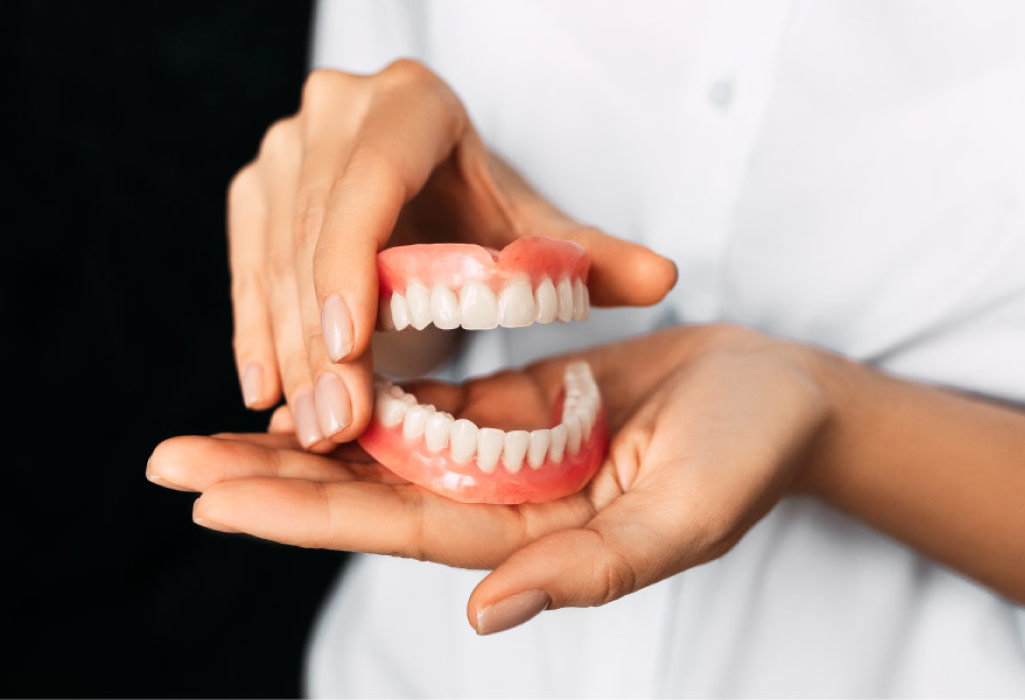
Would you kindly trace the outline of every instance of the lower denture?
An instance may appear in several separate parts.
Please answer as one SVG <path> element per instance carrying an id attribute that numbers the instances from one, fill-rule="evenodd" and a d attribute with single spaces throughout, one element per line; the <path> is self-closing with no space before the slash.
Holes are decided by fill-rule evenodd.
<path id="1" fill-rule="evenodd" d="M 465 419 L 455 419 L 426 404 L 418 404 L 399 388 L 383 381 L 379 386 L 374 420 L 359 441 L 368 453 L 398 475 L 431 490 L 464 502 L 509 504 L 547 501 L 576 492 L 591 478 L 604 457 L 608 437 L 605 416 L 596 384 L 586 363 L 574 362 L 567 365 L 563 395 L 553 414 L 556 425 L 531 431 L 519 430 L 505 431 L 490 427 L 479 427 Z"/>

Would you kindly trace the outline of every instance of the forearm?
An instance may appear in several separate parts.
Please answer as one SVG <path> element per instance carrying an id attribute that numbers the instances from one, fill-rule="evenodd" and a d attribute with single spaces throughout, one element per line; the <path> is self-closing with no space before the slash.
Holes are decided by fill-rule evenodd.
<path id="1" fill-rule="evenodd" d="M 1016 601 L 1025 602 L 1025 413 L 958 394 L 890 377 L 864 366 L 822 354 L 816 364 L 834 412 L 802 475 L 800 487 L 932 557 L 978 580 Z"/>

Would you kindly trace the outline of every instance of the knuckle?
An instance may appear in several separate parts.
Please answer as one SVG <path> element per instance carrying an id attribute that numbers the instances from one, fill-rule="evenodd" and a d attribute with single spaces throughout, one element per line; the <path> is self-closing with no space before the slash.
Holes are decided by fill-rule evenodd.
<path id="1" fill-rule="evenodd" d="M 402 84 L 432 83 L 439 80 L 436 74 L 422 62 L 408 57 L 403 57 L 392 62 L 380 72 L 379 76 L 386 79 L 390 82 L 394 82 Z"/>
<path id="2" fill-rule="evenodd" d="M 230 292 L 233 302 L 237 305 L 244 301 L 266 299 L 266 288 L 263 276 L 256 270 L 248 269 L 236 272 L 232 275 Z M 236 310 L 236 317 L 239 315 Z"/>
<path id="3" fill-rule="evenodd" d="M 299 141 L 298 124 L 295 117 L 285 117 L 274 122 L 266 131 L 260 144 L 259 153 L 260 159 L 275 159 L 294 150 Z"/>
<path id="4" fill-rule="evenodd" d="M 255 163 L 249 162 L 234 175 L 229 183 L 227 190 L 227 198 L 230 207 L 236 206 L 246 200 L 254 190 L 257 178 Z"/>
<path id="5" fill-rule="evenodd" d="M 315 109 L 323 100 L 331 95 L 339 86 L 344 79 L 345 74 L 333 69 L 319 68 L 308 73 L 303 85 L 301 97 L 301 104 L 303 109 Z"/>
<path id="6" fill-rule="evenodd" d="M 276 288 L 280 288 L 294 278 L 294 267 L 290 258 L 282 255 L 271 255 L 267 262 L 267 273 L 269 278 Z"/>
<path id="7" fill-rule="evenodd" d="M 603 605 L 618 599 L 636 590 L 638 579 L 637 575 L 629 560 L 608 544 L 600 531 L 596 530 L 590 530 L 599 541 L 599 549 L 601 556 L 596 557 L 593 564 L 592 577 L 594 589 L 598 594 L 598 604 Z"/>
<path id="8" fill-rule="evenodd" d="M 629 564 L 622 556 L 610 554 L 599 561 L 596 572 L 600 604 L 604 605 L 625 596 L 635 589 L 636 581 L 636 576 Z"/>

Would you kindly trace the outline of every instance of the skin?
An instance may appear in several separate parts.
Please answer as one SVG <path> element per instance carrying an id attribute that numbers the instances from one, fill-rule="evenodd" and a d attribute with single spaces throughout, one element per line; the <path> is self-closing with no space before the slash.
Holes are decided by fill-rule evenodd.
<path id="1" fill-rule="evenodd" d="M 402 61 L 371 77 L 318 70 L 309 77 L 299 113 L 270 127 L 256 160 L 237 175 L 228 194 L 236 353 L 241 378 L 255 365 L 259 387 L 246 392 L 251 408 L 270 408 L 283 393 L 289 403 L 327 372 L 340 376 L 351 402 L 351 419 L 334 432 L 300 446 L 288 407 L 275 412 L 269 434 L 173 438 L 157 447 L 146 470 L 150 479 L 167 487 L 202 492 L 193 514 L 198 524 L 302 546 L 391 554 L 491 570 L 470 597 L 467 618 L 480 631 L 480 615 L 523 591 L 543 591 L 552 607 L 599 605 L 723 554 L 782 497 L 792 495 L 821 499 L 1021 603 L 1025 597 L 1025 417 L 1020 411 L 890 377 L 812 347 L 776 340 L 752 330 L 727 326 L 677 328 L 573 355 L 591 361 L 608 409 L 612 435 L 609 456 L 588 488 L 553 503 L 501 506 L 459 504 L 397 479 L 350 443 L 370 420 L 371 335 L 377 312 L 376 254 L 386 244 L 457 241 L 500 247 L 521 234 L 567 237 L 585 245 L 591 258 L 590 297 L 598 305 L 651 304 L 663 297 L 676 280 L 671 261 L 566 218 L 482 145 L 458 100 L 438 77 L 417 63 Z M 439 406 L 455 406 L 484 425 L 500 425 L 516 416 L 546 414 L 568 356 L 457 387 L 433 385 L 424 389 Z M 426 366 L 450 352 L 458 333 L 406 332 L 375 342 L 377 360 Z M 333 363 L 322 338 L 321 307 L 333 294 L 342 297 L 351 317 L 351 348 Z"/>
<path id="2" fill-rule="evenodd" d="M 556 502 L 507 506 L 459 504 L 397 479 L 349 444 L 326 457 L 303 452 L 289 434 L 173 438 L 156 448 L 147 470 L 164 486 L 203 492 L 194 507 L 195 522 L 215 530 L 242 532 L 293 545 L 398 555 L 463 567 L 491 569 L 470 597 L 467 614 L 472 626 L 490 606 L 524 591 L 544 590 L 552 608 L 601 605 L 723 554 L 781 498 L 791 495 L 822 499 L 1018 602 L 1025 602 L 1025 415 L 1015 410 L 887 376 L 812 347 L 786 342 L 737 326 L 680 327 L 554 359 L 459 386 L 433 385 L 424 388 L 427 399 L 498 426 L 516 416 L 542 414 L 555 399 L 565 361 L 583 357 L 592 365 L 608 409 L 612 438 L 606 462 L 585 490 Z M 275 429 L 288 429 L 290 417 L 284 411 L 274 416 Z"/>
<path id="3" fill-rule="evenodd" d="M 407 376 L 435 365 L 451 352 L 459 334 L 432 332 L 429 342 L 403 334 L 375 341 L 375 351 L 370 351 L 378 300 L 376 254 L 387 245 L 446 242 L 476 243 L 500 249 L 520 236 L 541 235 L 574 240 L 584 246 L 591 258 L 590 289 L 592 302 L 598 306 L 647 305 L 659 301 L 676 281 L 675 264 L 649 250 L 569 219 L 536 193 L 515 172 L 485 148 L 457 96 L 436 75 L 417 62 L 401 59 L 375 75 L 361 76 L 330 70 L 313 71 L 306 81 L 299 111 L 269 127 L 255 160 L 238 172 L 227 193 L 236 361 L 246 403 L 252 409 L 272 408 L 282 396 L 293 406 L 305 395 L 307 403 L 325 373 L 341 378 L 344 407 L 337 425 L 320 421 L 319 433 L 297 432 L 305 447 L 318 451 L 331 450 L 334 443 L 352 440 L 365 428 L 372 414 L 371 378 L 374 354 L 388 370 Z M 342 300 L 344 322 L 324 311 L 326 299 Z M 323 339 L 342 336 L 342 355 L 333 358 Z"/>

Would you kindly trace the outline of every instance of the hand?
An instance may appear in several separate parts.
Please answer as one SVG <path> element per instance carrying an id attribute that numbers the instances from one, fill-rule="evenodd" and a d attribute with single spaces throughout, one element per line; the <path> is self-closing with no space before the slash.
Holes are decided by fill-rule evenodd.
<path id="1" fill-rule="evenodd" d="M 580 357 L 590 361 L 605 401 L 613 435 L 607 460 L 585 491 L 555 502 L 517 506 L 464 505 L 402 482 L 366 460 L 353 445 L 341 446 L 335 458 L 302 453 L 288 436 L 278 435 L 174 438 L 157 447 L 148 470 L 160 483 L 203 492 L 194 509 L 196 523 L 302 546 L 394 554 L 463 567 L 495 569 L 477 586 L 468 603 L 469 622 L 482 634 L 517 625 L 544 608 L 600 605 L 723 554 L 799 480 L 809 451 L 826 424 L 831 410 L 816 378 L 817 351 L 736 327 L 690 327 L 671 330 L 546 361 L 521 371 L 506 372 L 460 386 L 429 384 L 417 390 L 418 397 L 486 425 L 501 426 L 505 415 L 544 415 L 558 393 L 564 362 Z M 286 412 L 275 417 L 287 428 Z"/>
<path id="2" fill-rule="evenodd" d="M 306 80 L 299 112 L 269 127 L 256 159 L 235 176 L 228 194 L 228 216 L 236 360 L 246 405 L 256 409 L 270 408 L 283 392 L 294 414 L 297 437 L 302 446 L 323 451 L 362 432 L 372 414 L 370 338 L 376 322 L 378 297 L 376 255 L 385 245 L 421 242 L 467 242 L 500 248 L 521 235 L 541 235 L 573 239 L 585 247 L 591 256 L 590 294 L 596 305 L 645 305 L 659 301 L 675 282 L 674 264 L 640 246 L 617 239 L 566 218 L 484 147 L 458 98 L 437 76 L 415 61 L 400 60 L 374 76 L 358 76 L 330 70 L 316 70 Z"/>

